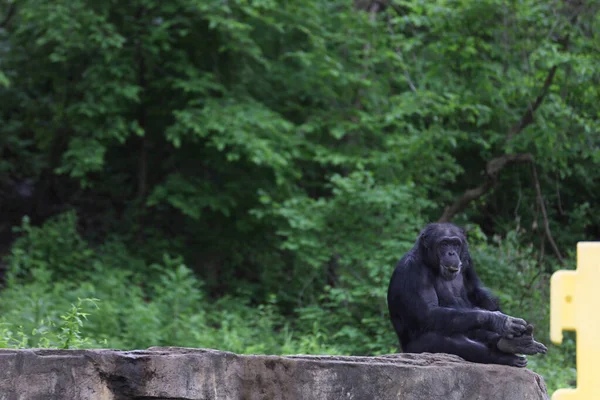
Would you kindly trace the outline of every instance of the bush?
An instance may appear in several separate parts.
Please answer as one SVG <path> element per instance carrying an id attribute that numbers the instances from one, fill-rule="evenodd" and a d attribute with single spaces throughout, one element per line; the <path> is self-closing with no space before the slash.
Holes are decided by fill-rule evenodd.
<path id="1" fill-rule="evenodd" d="M 305 299 L 291 314 L 283 312 L 276 295 L 272 295 L 263 303 L 251 303 L 250 296 L 226 295 L 212 300 L 205 292 L 203 284 L 179 257 L 164 256 L 162 263 L 147 264 L 113 239 L 94 248 L 76 232 L 76 215 L 69 212 L 50 220 L 41 227 L 32 227 L 26 219 L 19 230 L 23 234 L 12 247 L 6 288 L 0 294 L 0 347 L 29 347 L 80 348 L 107 347 L 125 349 L 138 349 L 153 346 L 178 346 L 214 348 L 238 353 L 271 354 L 339 354 L 370 355 L 397 352 L 397 341 L 387 315 L 385 295 L 389 276 L 399 255 L 412 244 L 412 231 L 389 232 L 388 240 L 369 243 L 369 237 L 363 240 L 362 245 L 345 254 L 361 255 L 365 258 L 338 257 L 336 285 L 327 285 L 311 302 Z M 532 247 L 519 245 L 520 230 L 516 229 L 503 238 L 495 237 L 491 244 L 479 230 L 470 232 L 473 259 L 483 281 L 499 295 L 507 313 L 524 317 L 535 324 L 537 338 L 548 344 L 548 276 L 532 258 Z M 319 242 L 302 241 L 307 228 L 328 219 L 327 229 L 336 229 L 337 206 L 363 208 L 362 199 L 372 195 L 382 198 L 381 193 L 370 193 L 362 187 L 362 196 L 351 190 L 328 204 L 305 203 L 302 207 L 316 207 L 310 212 L 303 213 L 313 217 L 302 224 L 290 223 L 285 246 L 313 246 L 304 261 L 308 271 L 319 264 L 313 262 Z M 550 389 L 571 384 L 574 377 L 574 340 L 568 335 L 560 348 L 550 345 L 548 355 L 531 357 L 529 367 L 544 375 Z M 384 220 L 395 215 L 385 207 L 370 210 Z M 296 215 L 290 211 L 282 212 L 289 216 Z M 351 203 L 341 200 L 347 195 Z"/>
<path id="2" fill-rule="evenodd" d="M 162 264 L 147 264 L 129 254 L 125 248 L 110 240 L 94 249 L 80 237 L 75 228 L 76 216 L 70 212 L 49 220 L 42 228 L 31 227 L 26 218 L 20 230 L 23 235 L 16 241 L 8 258 L 9 270 L 6 287 L 0 295 L 0 347 L 30 347 L 81 348 L 107 346 L 112 348 L 133 349 L 164 345 L 217 348 L 240 353 L 331 353 L 332 349 L 320 347 L 317 330 L 312 326 L 306 330 L 316 335 L 294 335 L 290 324 L 278 311 L 275 300 L 262 304 L 254 305 L 243 299 L 226 296 L 210 302 L 202 288 L 202 282 L 182 263 L 181 258 L 165 256 Z"/>

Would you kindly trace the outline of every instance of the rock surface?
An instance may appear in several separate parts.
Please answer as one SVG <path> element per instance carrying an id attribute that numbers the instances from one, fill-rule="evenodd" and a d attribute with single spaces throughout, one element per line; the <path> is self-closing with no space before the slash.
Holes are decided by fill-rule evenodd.
<path id="1" fill-rule="evenodd" d="M 441 354 L 401 354 L 373 357 L 295 356 L 288 357 L 270 356 L 244 356 L 231 353 L 204 349 L 156 348 L 140 351 L 89 350 L 0 350 L 0 400 L 77 400 L 81 399 L 116 400 L 135 399 L 193 400 L 242 399 L 246 400 L 359 399 L 420 399 L 435 400 L 472 399 L 548 400 L 544 379 L 530 370 L 510 367 L 469 363 L 456 356 Z"/>

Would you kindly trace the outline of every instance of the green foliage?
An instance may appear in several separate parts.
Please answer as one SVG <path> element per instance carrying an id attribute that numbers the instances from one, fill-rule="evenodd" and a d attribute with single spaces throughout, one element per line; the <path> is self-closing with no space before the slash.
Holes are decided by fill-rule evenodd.
<path id="1" fill-rule="evenodd" d="M 22 235 L 13 246 L 11 257 L 11 266 L 9 280 L 28 276 L 34 281 L 42 280 L 48 282 L 54 279 L 58 279 L 63 275 L 70 275 L 74 278 L 85 276 L 85 272 L 90 270 L 90 259 L 92 252 L 76 230 L 77 215 L 73 212 L 68 212 L 48 221 L 43 228 L 31 226 L 29 218 L 25 217 L 22 226 L 13 229 Z"/>
<path id="2" fill-rule="evenodd" d="M 386 317 L 387 307 L 384 296 L 389 279 L 390 269 L 397 261 L 398 256 L 411 247 L 418 231 L 415 227 L 423 226 L 422 211 L 431 206 L 429 202 L 416 196 L 414 185 L 379 185 L 372 175 L 365 171 L 358 171 L 345 178 L 337 174 L 332 176 L 327 189 L 331 191 L 331 197 L 327 199 L 298 198 L 275 205 L 268 196 L 262 196 L 263 204 L 271 209 L 281 220 L 276 233 L 286 239 L 280 244 L 283 250 L 299 254 L 291 275 L 302 284 L 297 300 L 300 323 L 310 325 L 314 321 L 321 321 L 319 328 L 329 332 L 336 332 L 328 340 L 344 353 L 369 354 L 375 352 L 390 351 L 395 340 Z M 319 293 L 313 293 L 306 288 L 316 283 L 325 289 Z M 410 214 L 400 209 L 399 205 L 410 208 Z M 267 214 L 257 213 L 262 219 Z"/>
<path id="3" fill-rule="evenodd" d="M 414 239 L 415 232 L 388 232 L 390 239 L 371 242 L 364 236 L 362 252 L 378 250 L 377 255 L 362 261 L 339 256 L 333 261 L 346 272 L 335 277 L 335 286 L 326 285 L 318 297 L 310 299 L 301 291 L 293 320 L 281 312 L 281 302 L 285 303 L 285 296 L 272 295 L 262 304 L 252 304 L 247 297 L 226 295 L 212 302 L 206 294 L 203 283 L 178 258 L 164 257 L 161 263 L 147 264 L 109 241 L 94 249 L 77 234 L 75 227 L 77 220 L 71 211 L 49 221 L 42 227 L 32 228 L 26 219 L 20 229 L 24 233 L 14 244 L 9 259 L 9 284 L 0 295 L 0 347 L 22 348 L 27 347 L 79 348 L 104 347 L 131 349 L 162 345 L 217 348 L 241 353 L 286 354 L 383 354 L 397 351 L 395 334 L 389 325 L 385 301 L 385 295 L 390 266 L 396 253 L 406 251 Z M 471 250 L 481 276 L 501 298 L 506 312 L 522 316 L 537 326 L 536 337 L 548 344 L 548 275 L 538 276 L 532 269 L 538 265 L 531 261 L 532 248 L 519 246 L 521 232 L 517 230 L 489 245 L 482 232 L 474 231 Z M 381 191 L 373 191 L 373 181 L 360 173 L 347 181 L 332 179 L 336 196 L 329 204 L 317 206 L 309 201 L 301 206 L 313 207 L 310 212 L 292 213 L 292 208 L 280 207 L 289 229 L 281 233 L 305 250 L 306 257 L 298 268 L 305 272 L 304 288 L 318 278 L 316 266 L 320 265 L 318 247 L 306 234 L 312 229 L 329 237 L 325 228 L 340 229 L 347 220 L 336 221 L 340 205 L 366 211 L 363 202 L 380 204 L 364 214 L 355 214 L 359 219 L 380 216 L 382 221 L 397 219 L 389 200 L 409 195 L 402 189 L 390 189 L 387 202 Z M 551 389 L 571 384 L 574 377 L 574 340 L 568 334 L 562 347 L 551 346 L 548 356 L 530 358 L 530 367 L 545 376 Z M 59 245 L 64 255 L 87 254 L 88 271 L 75 271 L 82 264 L 78 257 L 55 258 L 56 265 L 51 269 L 38 258 L 22 256 L 48 254 Z M 71 237 L 60 240 L 53 234 L 58 228 L 70 233 Z M 311 216 L 306 220 L 297 219 L 299 214 Z M 565 367 L 557 370 L 557 362 Z"/>
<path id="4" fill-rule="evenodd" d="M 87 337 L 83 337 L 81 333 L 81 329 L 89 313 L 84 311 L 85 303 L 89 303 L 97 307 L 95 303 L 96 299 L 78 299 L 76 304 L 71 304 L 70 309 L 66 310 L 64 314 L 56 316 L 57 315 L 48 316 L 49 319 L 40 319 L 31 330 L 23 326 L 8 322 L 2 322 L 0 329 L 0 348 L 29 348 L 27 347 L 68 349 L 75 348 L 90 348 L 97 347 L 103 343 L 96 342 Z"/>
<path id="5" fill-rule="evenodd" d="M 507 311 L 535 322 L 538 336 L 547 341 L 549 274 L 560 266 L 547 241 L 546 222 L 567 265 L 572 266 L 576 241 L 598 238 L 600 218 L 593 205 L 600 204 L 600 141 L 597 103 L 600 72 L 600 22 L 597 3 L 481 0 L 452 0 L 375 2 L 336 0 L 254 1 L 134 0 L 129 2 L 80 0 L 24 0 L 0 4 L 0 256 L 7 254 L 6 286 L 0 293 L 3 346 L 97 346 L 132 348 L 164 344 L 215 347 L 239 352 L 376 354 L 394 351 L 397 342 L 387 318 L 384 290 L 396 260 L 410 247 L 423 223 L 437 220 L 462 194 L 475 195 L 453 218 L 457 223 L 469 226 L 474 259 L 482 279 L 499 293 Z M 573 348 L 570 342 L 531 362 L 556 387 L 572 377 Z M 506 156 L 529 154 L 539 177 L 535 180 L 530 163 L 504 163 Z M 80 299 L 99 299 L 96 306 Z"/>
<path id="6" fill-rule="evenodd" d="M 145 264 L 137 271 L 122 267 L 144 262 L 109 243 L 93 249 L 76 234 L 74 214 L 70 212 L 61 215 L 39 228 L 31 228 L 25 220 L 22 230 L 26 232 L 13 246 L 9 260 L 9 286 L 0 294 L 0 347 L 30 347 L 83 348 L 104 346 L 130 349 L 161 345 L 219 348 L 242 353 L 335 353 L 335 347 L 323 344 L 317 328 L 311 327 L 293 333 L 290 323 L 278 312 L 275 299 L 256 306 L 241 297 L 226 296 L 212 302 L 206 296 L 202 282 L 177 258 L 165 256 L 162 264 Z M 52 234 L 59 227 L 74 235 L 61 243 L 65 255 L 86 252 L 87 261 L 93 268 L 74 274 L 80 260 L 69 256 L 57 261 L 56 272 L 34 257 L 24 258 L 23 253 L 39 254 L 55 247 L 57 239 Z"/>
<path id="7" fill-rule="evenodd" d="M 563 342 L 559 347 L 551 346 L 548 353 L 543 357 L 530 357 L 528 360 L 528 368 L 542 375 L 546 383 L 549 394 L 560 388 L 564 388 L 575 387 L 576 380 L 575 347 L 575 336 L 573 332 L 565 332 Z"/>

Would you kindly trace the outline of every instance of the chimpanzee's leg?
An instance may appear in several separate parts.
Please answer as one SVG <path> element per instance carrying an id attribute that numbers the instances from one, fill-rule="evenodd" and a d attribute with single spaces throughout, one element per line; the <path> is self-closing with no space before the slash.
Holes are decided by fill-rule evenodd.
<path id="1" fill-rule="evenodd" d="M 497 342 L 501 339 L 501 335 L 495 332 L 483 329 L 476 329 L 468 332 L 466 336 L 471 339 L 475 341 L 487 344 L 490 349 L 497 349 Z"/>
<path id="2" fill-rule="evenodd" d="M 499 364 L 520 367 L 526 367 L 527 361 L 525 357 L 500 352 L 499 350 L 490 348 L 487 344 L 473 340 L 463 335 L 444 336 L 440 333 L 434 332 L 428 332 L 408 344 L 404 350 L 407 353 L 420 353 L 424 352 L 435 353 L 445 353 L 457 355 L 468 361 L 489 364 Z"/>
<path id="3" fill-rule="evenodd" d="M 528 330 L 522 335 L 511 339 L 503 338 L 497 333 L 481 329 L 470 331 L 467 335 L 469 338 L 479 342 L 486 343 L 490 349 L 498 350 L 504 353 L 515 354 L 523 354 L 532 355 L 540 353 L 544 354 L 547 352 L 547 348 L 541 343 L 535 341 L 532 335 L 533 330 L 533 326 L 529 325 Z"/>

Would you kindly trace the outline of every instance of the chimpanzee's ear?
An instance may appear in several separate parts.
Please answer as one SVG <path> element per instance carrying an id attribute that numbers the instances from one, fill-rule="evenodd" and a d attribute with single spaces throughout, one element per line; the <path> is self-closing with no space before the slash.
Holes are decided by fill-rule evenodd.
<path id="1" fill-rule="evenodd" d="M 428 227 L 430 226 L 426 226 L 420 233 L 418 237 L 418 241 L 420 245 L 426 248 L 429 248 L 427 240 L 429 236 L 429 231 Z"/>
<path id="2" fill-rule="evenodd" d="M 427 241 L 427 239 L 426 241 L 428 235 L 424 232 L 420 234 L 418 240 L 421 246 L 428 248 Z"/>

